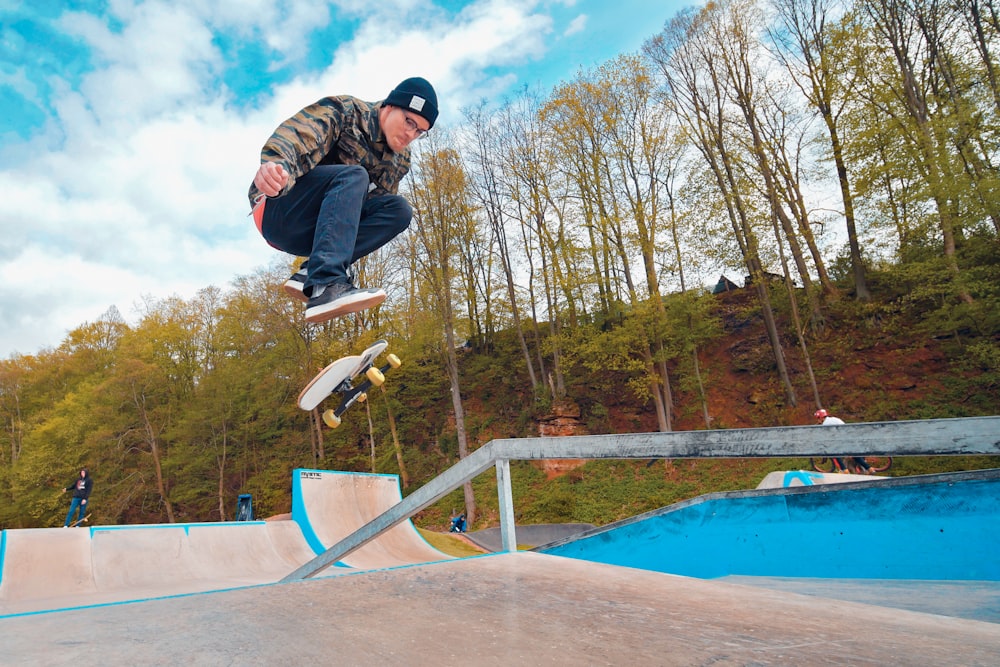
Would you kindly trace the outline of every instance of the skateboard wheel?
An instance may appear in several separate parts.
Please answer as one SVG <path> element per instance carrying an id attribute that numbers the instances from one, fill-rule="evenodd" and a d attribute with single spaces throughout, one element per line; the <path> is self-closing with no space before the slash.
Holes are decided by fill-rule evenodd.
<path id="1" fill-rule="evenodd" d="M 382 385 L 386 379 L 383 374 L 378 368 L 372 367 L 366 371 L 366 375 L 372 385 L 377 387 Z"/>
<path id="2" fill-rule="evenodd" d="M 399 368 L 401 365 L 401 361 L 397 355 L 393 354 L 389 354 L 387 357 L 387 361 L 392 368 Z"/>
<path id="3" fill-rule="evenodd" d="M 337 428 L 341 423 L 341 419 L 335 414 L 333 410 L 328 409 L 323 413 L 322 418 L 325 424 L 332 429 L 333 428 Z"/>
<path id="4" fill-rule="evenodd" d="M 363 392 L 358 395 L 357 399 L 356 399 L 358 403 L 362 403 L 366 401 L 367 399 L 367 393 Z"/>

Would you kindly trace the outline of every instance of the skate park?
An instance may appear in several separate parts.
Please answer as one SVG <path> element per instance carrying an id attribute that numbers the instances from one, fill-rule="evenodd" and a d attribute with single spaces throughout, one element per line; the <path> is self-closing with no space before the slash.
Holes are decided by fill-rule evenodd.
<path id="1" fill-rule="evenodd" d="M 1000 649 L 1000 470 L 987 470 L 914 477 L 825 480 L 823 475 L 790 470 L 761 488 L 701 496 L 603 527 L 589 528 L 527 552 L 517 550 L 516 499 L 510 497 L 510 461 L 549 458 L 670 458 L 832 455 L 840 450 L 892 455 L 1000 454 L 1000 417 L 810 427 L 522 439 L 491 442 L 403 499 L 395 476 L 297 469 L 292 479 L 292 517 L 278 521 L 4 530 L 0 552 L 0 652 L 14 664 L 66 664 L 90 657 L 112 664 L 272 664 L 280 660 L 353 664 L 583 663 L 696 664 L 994 664 Z M 497 475 L 501 524 L 497 552 L 458 560 L 431 548 L 415 530 L 409 518 L 473 477 L 492 471 Z"/>

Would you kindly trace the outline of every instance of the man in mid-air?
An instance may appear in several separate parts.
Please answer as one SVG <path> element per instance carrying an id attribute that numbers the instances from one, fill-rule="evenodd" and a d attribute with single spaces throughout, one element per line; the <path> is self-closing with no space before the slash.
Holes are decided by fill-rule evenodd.
<path id="1" fill-rule="evenodd" d="M 428 133 L 438 116 L 437 97 L 432 85 L 420 76 L 403 80 L 381 102 L 369 103 L 348 95 L 325 97 L 286 120 L 274 132 L 261 150 L 261 162 L 249 192 L 255 223 L 267 242 L 279 250 L 307 259 L 283 285 L 287 293 L 306 302 L 306 320 L 315 323 L 376 306 L 387 298 L 382 288 L 362 288 L 353 284 L 348 269 L 354 262 L 385 245 L 409 226 L 413 209 L 398 192 L 400 182 L 410 169 L 410 143 Z"/>

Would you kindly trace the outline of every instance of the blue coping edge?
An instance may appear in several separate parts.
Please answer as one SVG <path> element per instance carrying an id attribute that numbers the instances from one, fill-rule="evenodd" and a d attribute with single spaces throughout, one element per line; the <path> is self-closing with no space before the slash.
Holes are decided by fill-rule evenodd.
<path id="1" fill-rule="evenodd" d="M 234 527 L 256 525 L 261 525 L 267 523 L 262 520 L 255 520 L 253 521 L 198 522 L 167 524 L 137 524 L 98 526 L 91 526 L 87 528 L 92 536 L 95 531 L 113 531 L 147 529 L 167 530 L 174 529 L 180 529 L 189 535 L 192 528 L 205 527 L 234 526 Z"/>
<path id="2" fill-rule="evenodd" d="M 1000 581 L 1000 469 L 885 479 L 876 483 L 860 482 L 710 494 L 636 516 L 536 550 L 542 553 L 694 577 L 715 578 L 730 575 L 832 578 Z"/>
<path id="3" fill-rule="evenodd" d="M 298 524 L 308 544 L 318 556 L 334 545 L 324 545 L 312 525 L 302 494 L 301 479 L 313 475 L 320 477 L 324 475 L 342 475 L 379 477 L 394 478 L 399 487 L 399 476 L 394 474 L 363 473 L 312 469 L 302 469 L 298 468 L 293 470 L 292 483 L 292 520 Z M 339 561 L 333 565 L 343 567 L 349 567 Z"/>

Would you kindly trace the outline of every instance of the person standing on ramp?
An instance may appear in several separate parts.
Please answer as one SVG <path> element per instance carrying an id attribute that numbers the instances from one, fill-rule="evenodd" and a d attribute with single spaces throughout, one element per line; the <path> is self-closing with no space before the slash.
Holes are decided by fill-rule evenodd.
<path id="1" fill-rule="evenodd" d="M 64 523 L 64 527 L 80 524 L 88 514 L 88 501 L 93 488 L 93 480 L 89 473 L 88 469 L 85 468 L 79 471 L 79 476 L 67 487 L 63 489 L 63 493 L 69 491 L 73 491 L 72 502 Z M 79 508 L 79 517 L 74 523 L 73 518 L 74 514 Z"/>

